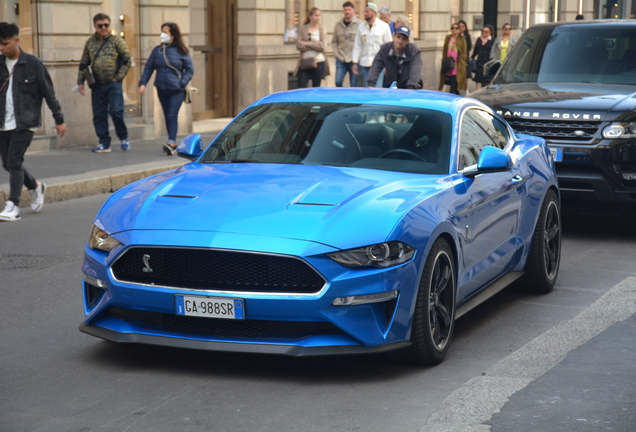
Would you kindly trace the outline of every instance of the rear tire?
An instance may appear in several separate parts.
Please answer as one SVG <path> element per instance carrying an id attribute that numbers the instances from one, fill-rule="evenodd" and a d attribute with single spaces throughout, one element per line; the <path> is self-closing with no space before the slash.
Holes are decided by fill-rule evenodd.
<path id="1" fill-rule="evenodd" d="M 559 271 L 561 248 L 561 217 L 559 203 L 556 193 L 550 189 L 545 197 L 533 236 L 530 252 L 523 281 L 524 288 L 528 291 L 539 294 L 547 294 L 553 290 Z"/>
<path id="2" fill-rule="evenodd" d="M 391 353 L 391 358 L 397 362 L 420 365 L 435 365 L 440 363 L 447 354 L 454 327 L 456 286 L 455 267 L 452 250 L 446 240 L 440 238 L 435 242 L 428 255 L 418 290 L 411 332 L 411 346 Z"/>

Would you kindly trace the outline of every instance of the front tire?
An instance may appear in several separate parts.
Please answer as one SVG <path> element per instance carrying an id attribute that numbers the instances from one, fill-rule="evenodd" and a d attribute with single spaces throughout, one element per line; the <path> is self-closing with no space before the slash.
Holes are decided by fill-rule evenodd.
<path id="1" fill-rule="evenodd" d="M 455 298 L 456 292 L 455 265 L 452 251 L 446 240 L 439 238 L 429 252 L 423 272 L 418 291 L 411 333 L 411 346 L 391 353 L 394 360 L 404 363 L 420 365 L 435 365 L 440 363 L 447 354 L 454 327 L 455 313 Z"/>
<path id="2" fill-rule="evenodd" d="M 561 217 L 558 199 L 555 191 L 549 190 L 545 197 L 533 236 L 532 242 L 524 279 L 524 287 L 529 291 L 539 294 L 546 294 L 552 291 L 556 282 L 560 265 L 561 243 Z"/>

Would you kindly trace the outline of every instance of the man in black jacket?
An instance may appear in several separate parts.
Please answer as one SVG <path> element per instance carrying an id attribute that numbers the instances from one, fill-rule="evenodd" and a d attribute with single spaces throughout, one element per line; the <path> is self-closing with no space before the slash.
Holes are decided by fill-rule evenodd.
<path id="1" fill-rule="evenodd" d="M 382 70 L 386 69 L 383 83 L 383 87 L 388 88 L 395 80 L 398 88 L 403 88 L 416 89 L 421 88 L 422 72 L 422 61 L 420 48 L 416 45 L 409 42 L 410 34 L 409 28 L 405 26 L 396 27 L 393 37 L 393 41 L 382 45 L 375 57 L 368 76 L 368 83 L 369 87 L 374 87 Z"/>
<path id="2" fill-rule="evenodd" d="M 22 187 L 26 186 L 31 197 L 31 210 L 36 213 L 40 211 L 44 203 L 46 185 L 35 180 L 22 166 L 25 153 L 31 142 L 34 132 L 41 123 L 41 113 L 42 99 L 46 100 L 55 120 L 57 133 L 61 138 L 65 133 L 66 129 L 62 112 L 55 95 L 53 85 L 47 70 L 39 59 L 22 51 L 19 46 L 20 41 L 18 26 L 1 21 L 0 26 L 0 152 L 3 168 L 10 172 L 10 195 L 4 209 L 0 214 L 0 221 L 15 221 L 21 219 L 19 206 Z"/>

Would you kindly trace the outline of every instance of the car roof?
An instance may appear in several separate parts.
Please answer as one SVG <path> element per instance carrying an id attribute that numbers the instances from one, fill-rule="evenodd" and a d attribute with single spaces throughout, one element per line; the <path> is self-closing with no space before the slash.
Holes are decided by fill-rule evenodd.
<path id="1" fill-rule="evenodd" d="M 558 27 L 566 25 L 579 25 L 599 27 L 631 27 L 636 26 L 636 21 L 632 19 L 631 20 L 625 19 L 620 20 L 618 19 L 609 19 L 605 20 L 586 20 L 564 21 L 560 22 L 540 23 L 532 25 L 531 28 L 543 28 Z"/>
<path id="2" fill-rule="evenodd" d="M 389 89 L 371 88 L 342 88 L 322 87 L 318 88 L 301 89 L 275 93 L 267 96 L 258 101 L 254 105 L 273 103 L 299 102 L 332 103 L 353 103 L 379 105 L 393 105 L 429 109 L 446 112 L 453 111 L 451 107 L 452 103 L 459 102 L 459 107 L 468 101 L 481 105 L 478 101 L 443 92 L 420 90 Z M 462 99 L 466 101 L 462 104 Z"/>

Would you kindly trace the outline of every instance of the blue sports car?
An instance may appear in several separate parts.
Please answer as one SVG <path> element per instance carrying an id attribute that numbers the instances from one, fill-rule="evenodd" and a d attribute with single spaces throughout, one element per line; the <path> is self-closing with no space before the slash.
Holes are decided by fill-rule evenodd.
<path id="1" fill-rule="evenodd" d="M 206 149 L 196 133 L 180 142 L 178 154 L 193 161 L 178 169 L 135 182 L 113 193 L 96 215 L 85 251 L 82 289 L 85 316 L 79 330 L 106 340 L 220 351 L 286 354 L 292 356 L 388 352 L 398 361 L 428 365 L 440 363 L 448 351 L 456 318 L 516 280 L 538 294 L 552 291 L 558 274 L 561 248 L 561 226 L 559 192 L 552 155 L 542 138 L 516 134 L 500 116 L 478 101 L 449 94 L 416 90 L 319 88 L 270 94 L 242 112 Z"/>

